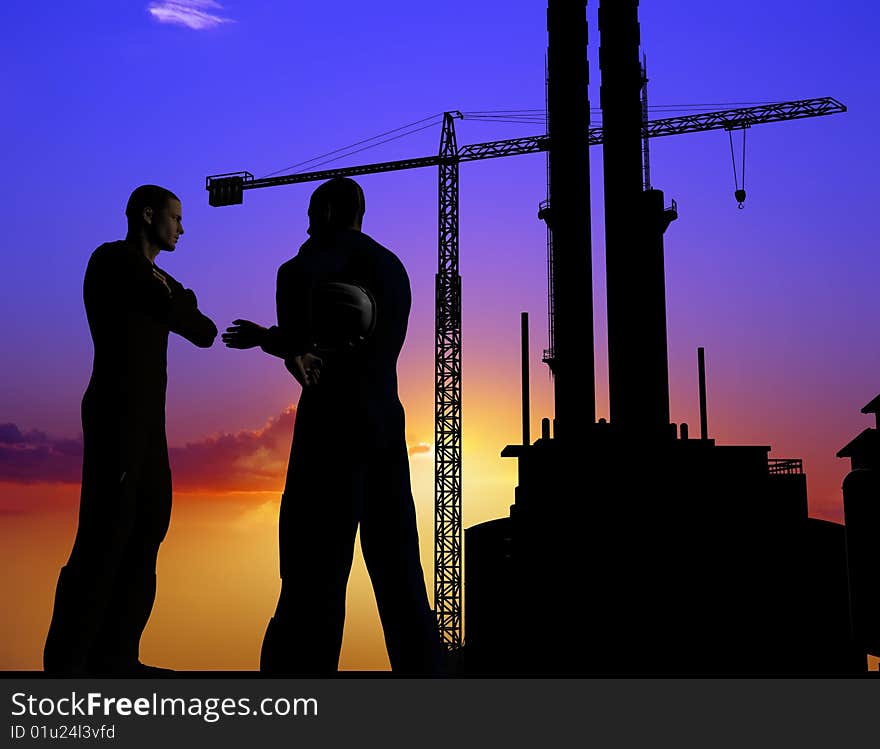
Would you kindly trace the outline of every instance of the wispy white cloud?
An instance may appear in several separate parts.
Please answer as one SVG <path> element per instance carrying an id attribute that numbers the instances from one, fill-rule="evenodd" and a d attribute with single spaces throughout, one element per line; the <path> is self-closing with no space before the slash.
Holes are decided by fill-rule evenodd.
<path id="1" fill-rule="evenodd" d="M 195 30 L 202 30 L 215 27 L 221 24 L 233 22 L 233 19 L 219 15 L 215 12 L 222 9 L 221 4 L 215 0 L 161 0 L 151 3 L 148 7 L 148 11 L 154 19 L 161 23 L 165 23 L 182 25 Z"/>

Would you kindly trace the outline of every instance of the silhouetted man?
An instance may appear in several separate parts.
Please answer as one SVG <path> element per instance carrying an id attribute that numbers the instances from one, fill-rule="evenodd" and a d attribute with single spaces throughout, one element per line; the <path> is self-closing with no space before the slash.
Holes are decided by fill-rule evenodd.
<path id="1" fill-rule="evenodd" d="M 159 251 L 173 251 L 183 231 L 181 201 L 162 186 L 144 185 L 132 192 L 126 208 L 128 231 L 125 240 L 103 244 L 92 253 L 84 279 L 84 301 L 94 348 L 93 372 L 82 402 L 84 445 L 83 473 L 78 529 L 70 557 L 59 577 L 52 620 L 44 649 L 44 669 L 53 674 L 134 676 L 162 672 L 139 662 L 139 643 L 155 599 L 157 553 L 169 525 L 172 494 L 165 430 L 166 361 L 169 330 L 178 333 L 199 347 L 210 347 L 218 333 L 215 324 L 198 310 L 195 294 L 154 264 Z"/>
<path id="2" fill-rule="evenodd" d="M 279 530 L 282 588 L 276 611 L 267 628 L 261 655 L 261 671 L 272 674 L 335 673 L 342 641 L 346 591 L 358 525 L 365 559 L 374 588 L 392 669 L 399 673 L 434 674 L 441 672 L 442 649 L 434 617 L 430 609 L 420 560 L 404 427 L 404 412 L 397 393 L 396 362 L 405 337 L 411 301 L 410 283 L 403 265 L 393 253 L 360 231 L 364 212 L 364 194 L 353 180 L 336 178 L 316 188 L 309 205 L 309 237 L 295 257 L 280 267 L 277 278 L 277 326 L 267 329 L 246 320 L 236 320 L 222 338 L 232 348 L 260 347 L 281 358 L 303 387 L 297 411 L 286 484 L 281 503 Z M 376 305 L 373 331 L 362 328 L 361 308 L 347 315 L 366 294 Z"/>

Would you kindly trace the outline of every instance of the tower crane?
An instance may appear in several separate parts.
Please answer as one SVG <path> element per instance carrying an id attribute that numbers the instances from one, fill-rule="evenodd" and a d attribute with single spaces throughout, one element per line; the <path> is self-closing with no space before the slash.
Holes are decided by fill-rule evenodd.
<path id="1" fill-rule="evenodd" d="M 458 216 L 459 165 L 465 162 L 544 152 L 551 148 L 548 134 L 457 146 L 454 121 L 464 117 L 460 111 L 444 112 L 439 152 L 432 156 L 260 178 L 246 171 L 213 175 L 206 178 L 210 206 L 241 204 L 245 190 L 434 166 L 439 170 L 439 215 L 438 262 L 435 290 L 435 569 L 434 604 L 441 636 L 449 651 L 457 651 L 462 645 L 461 618 L 462 583 L 461 576 L 462 525 L 461 520 L 461 456 L 462 444 L 461 399 L 461 281 L 459 273 Z M 843 113 L 847 108 L 835 98 L 825 97 L 728 109 L 706 113 L 697 113 L 642 122 L 644 139 L 712 130 L 743 130 L 755 125 Z M 590 145 L 602 144 L 602 127 L 594 127 L 586 134 Z M 552 364 L 552 347 L 544 359 Z"/>

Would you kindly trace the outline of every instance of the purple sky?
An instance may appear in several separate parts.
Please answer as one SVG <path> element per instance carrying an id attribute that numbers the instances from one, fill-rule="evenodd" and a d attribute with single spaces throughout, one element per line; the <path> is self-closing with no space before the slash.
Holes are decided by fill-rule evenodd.
<path id="1" fill-rule="evenodd" d="M 123 207 L 131 189 L 151 181 L 171 187 L 183 199 L 185 235 L 176 254 L 158 262 L 196 291 L 202 308 L 223 328 L 237 316 L 272 321 L 275 270 L 304 239 L 309 184 L 248 192 L 243 206 L 215 210 L 207 205 L 206 175 L 245 169 L 259 176 L 441 111 L 538 108 L 544 103 L 545 2 L 421 3 L 168 2 L 85 0 L 73 4 L 5 3 L 0 8 L 5 114 L 0 123 L 7 177 L 2 184 L 4 239 L 4 361 L 0 421 L 66 438 L 79 434 L 79 402 L 88 378 L 92 354 L 81 301 L 82 274 L 93 247 L 124 235 Z M 834 96 L 850 107 L 845 115 L 752 128 L 748 135 L 746 209 L 736 210 L 727 134 L 711 132 L 657 140 L 652 147 L 653 184 L 678 201 L 680 218 L 666 234 L 669 345 L 673 419 L 697 425 L 696 346 L 708 349 L 711 429 L 720 442 L 772 444 L 776 455 L 806 457 L 813 508 L 832 515 L 845 465 L 832 454 L 869 423 L 857 410 L 880 391 L 876 282 L 880 270 L 874 226 L 879 111 L 873 38 L 880 16 L 876 4 L 743 0 L 736 4 L 645 1 L 639 11 L 654 105 L 705 104 L 708 111 L 726 104 Z M 463 278 L 465 425 L 481 426 L 480 398 L 497 399 L 495 383 L 517 381 L 518 313 L 531 312 L 535 389 L 547 395 L 547 374 L 538 362 L 546 340 L 545 234 L 535 211 L 544 194 L 544 156 L 529 156 L 461 166 L 461 270 Z M 430 422 L 433 355 L 433 277 L 436 267 L 436 171 L 428 169 L 362 178 L 368 209 L 364 230 L 397 251 L 411 272 L 415 303 L 402 366 L 402 391 L 412 423 Z M 216 347 L 206 353 L 175 341 L 171 347 L 168 430 L 172 445 L 259 426 L 278 415 L 296 395 L 285 372 L 266 359 Z M 592 149 L 598 415 L 607 415 L 600 150 Z M 436 153 L 439 126 L 343 161 L 341 165 Z M 459 144 L 539 133 L 541 126 L 457 122 Z M 592 106 L 598 106 L 596 1 L 589 4 Z M 491 454 L 519 433 L 514 400 L 508 433 L 487 448 Z M 202 28 L 167 22 L 187 7 L 201 19 Z"/>

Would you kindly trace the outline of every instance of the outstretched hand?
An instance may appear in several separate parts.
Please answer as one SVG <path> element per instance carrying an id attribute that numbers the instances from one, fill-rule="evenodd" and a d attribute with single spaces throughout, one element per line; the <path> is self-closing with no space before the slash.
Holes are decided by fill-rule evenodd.
<path id="1" fill-rule="evenodd" d="M 284 360 L 285 365 L 288 370 L 303 387 L 310 387 L 318 383 L 323 365 L 323 360 L 319 357 L 311 353 L 307 353 L 302 355 L 289 358 Z"/>
<path id="2" fill-rule="evenodd" d="M 248 320 L 236 319 L 231 327 L 228 327 L 221 337 L 224 344 L 229 348 L 242 349 L 248 349 L 261 345 L 265 337 L 266 329 L 258 324 Z"/>

